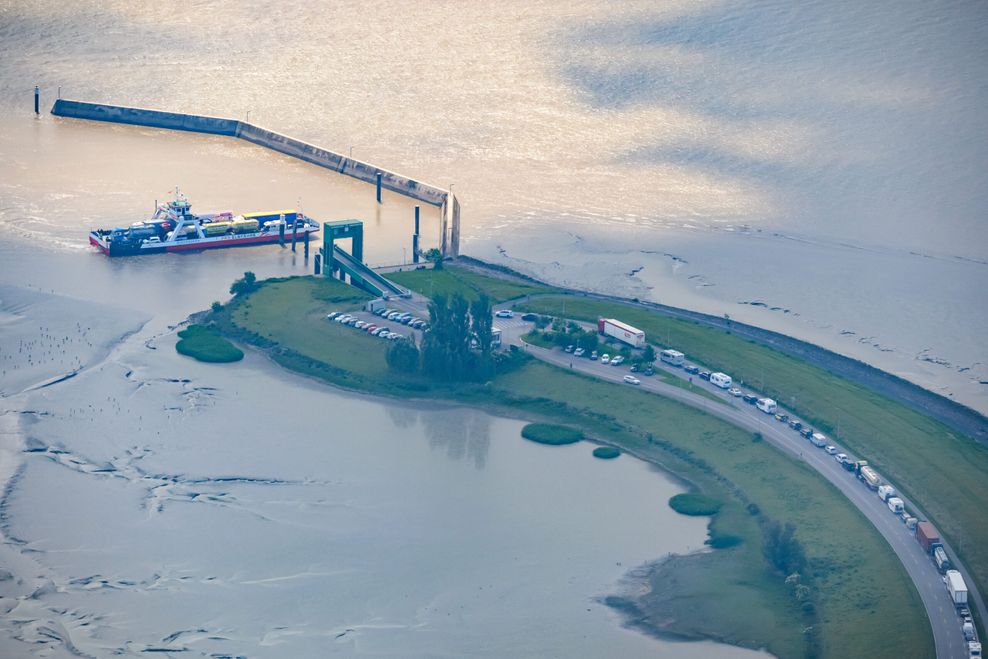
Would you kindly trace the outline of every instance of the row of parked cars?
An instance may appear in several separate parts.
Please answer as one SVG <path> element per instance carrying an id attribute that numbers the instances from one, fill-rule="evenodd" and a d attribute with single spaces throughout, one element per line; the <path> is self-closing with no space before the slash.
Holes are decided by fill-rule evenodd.
<path id="1" fill-rule="evenodd" d="M 384 339 L 393 340 L 398 340 L 405 337 L 404 335 L 391 331 L 389 327 L 379 326 L 370 322 L 364 321 L 353 315 L 337 311 L 334 311 L 326 315 L 326 319 L 335 322 L 361 330 Z"/>
<path id="2" fill-rule="evenodd" d="M 391 321 L 401 323 L 414 329 L 418 329 L 423 331 L 427 331 L 428 327 L 427 321 L 414 316 L 413 314 L 396 309 L 381 309 L 373 312 L 374 314 Z"/>

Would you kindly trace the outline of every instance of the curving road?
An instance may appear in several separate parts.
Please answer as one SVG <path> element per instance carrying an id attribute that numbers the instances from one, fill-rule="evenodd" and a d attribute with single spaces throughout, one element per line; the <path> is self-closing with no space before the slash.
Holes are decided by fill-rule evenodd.
<path id="1" fill-rule="evenodd" d="M 930 557 L 925 554 L 911 532 L 874 493 L 824 451 L 816 447 L 790 428 L 754 407 L 730 396 L 715 386 L 696 378 L 694 384 L 722 398 L 720 402 L 653 378 L 641 377 L 641 388 L 681 402 L 704 411 L 739 427 L 762 434 L 765 440 L 781 450 L 813 467 L 844 494 L 871 522 L 885 538 L 902 563 L 917 589 L 925 607 L 933 630 L 937 657 L 941 659 L 969 659 L 967 645 L 961 630 L 961 622 L 940 575 Z M 502 343 L 517 345 L 540 360 L 602 379 L 620 383 L 628 371 L 623 367 L 614 367 L 574 356 L 557 349 L 545 349 L 525 343 L 520 337 L 530 329 L 529 324 L 517 318 L 507 319 L 495 318 L 495 325 L 503 330 Z M 683 370 L 663 365 L 656 366 L 678 377 L 685 378 Z M 849 452 L 831 440 L 843 452 Z"/>

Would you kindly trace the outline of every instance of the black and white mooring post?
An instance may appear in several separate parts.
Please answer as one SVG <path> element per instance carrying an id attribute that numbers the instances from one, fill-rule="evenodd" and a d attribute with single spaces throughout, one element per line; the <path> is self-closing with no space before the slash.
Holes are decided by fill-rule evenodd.
<path id="1" fill-rule="evenodd" d="M 40 114 L 39 110 L 40 106 L 40 88 L 36 85 L 34 88 L 34 111 L 36 115 Z"/>
<path id="2" fill-rule="evenodd" d="M 377 171 L 376 176 L 376 196 L 378 204 L 382 203 L 382 173 Z"/>

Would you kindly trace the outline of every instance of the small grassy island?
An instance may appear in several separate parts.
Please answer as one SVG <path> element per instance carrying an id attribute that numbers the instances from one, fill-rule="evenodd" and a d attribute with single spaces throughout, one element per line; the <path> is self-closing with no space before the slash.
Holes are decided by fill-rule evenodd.
<path id="1" fill-rule="evenodd" d="M 629 452 L 685 481 L 691 493 L 673 497 L 668 504 L 682 514 L 709 516 L 709 551 L 669 557 L 649 567 L 641 578 L 648 583 L 635 594 L 605 600 L 645 632 L 685 639 L 712 639 L 749 648 L 764 648 L 779 658 L 868 656 L 878 658 L 934 655 L 933 637 L 923 605 L 905 570 L 882 536 L 840 492 L 814 470 L 737 427 L 694 408 L 637 388 L 600 380 L 536 360 L 521 350 L 500 353 L 468 379 L 441 378 L 420 368 L 427 345 L 402 346 L 403 356 L 388 342 L 327 320 L 327 313 L 361 310 L 369 295 L 323 276 L 265 280 L 240 287 L 231 303 L 215 306 L 208 318 L 224 336 L 261 348 L 280 365 L 338 386 L 379 395 L 455 402 L 534 422 L 522 432 L 527 438 L 556 444 L 588 437 L 607 437 L 615 452 Z M 868 459 L 923 507 L 950 541 L 963 538 L 963 558 L 983 587 L 988 568 L 988 525 L 970 524 L 988 504 L 988 489 L 979 486 L 988 466 L 988 451 L 936 421 L 863 386 L 720 329 L 662 315 L 639 306 L 559 291 L 529 279 L 452 263 L 439 270 L 416 270 L 387 275 L 421 294 L 463 298 L 443 309 L 489 301 L 517 300 L 514 310 L 592 323 L 599 317 L 617 317 L 645 330 L 659 348 L 677 347 L 711 370 L 723 369 L 743 378 L 752 390 L 784 400 L 797 396 L 796 414 Z"/>
<path id="2" fill-rule="evenodd" d="M 532 423 L 523 427 L 521 431 L 522 437 L 541 444 L 554 445 L 564 445 L 578 442 L 583 438 L 583 434 L 580 430 L 565 426 L 553 424 L 541 423 Z"/>
<path id="3" fill-rule="evenodd" d="M 672 509 L 681 514 L 691 516 L 712 516 L 717 514 L 720 510 L 723 504 L 718 500 L 712 497 L 697 493 L 684 493 L 673 496 L 669 501 L 669 505 Z"/>
<path id="4" fill-rule="evenodd" d="M 235 362 L 243 359 L 244 353 L 227 339 L 220 335 L 216 329 L 198 324 L 193 324 L 178 333 L 180 339 L 176 345 L 176 349 L 179 353 L 207 363 L 224 363 Z"/>
<path id="5" fill-rule="evenodd" d="M 614 447 L 606 446 L 603 446 L 593 449 L 593 456 L 600 459 L 608 460 L 617 458 L 621 454 L 620 450 Z"/>

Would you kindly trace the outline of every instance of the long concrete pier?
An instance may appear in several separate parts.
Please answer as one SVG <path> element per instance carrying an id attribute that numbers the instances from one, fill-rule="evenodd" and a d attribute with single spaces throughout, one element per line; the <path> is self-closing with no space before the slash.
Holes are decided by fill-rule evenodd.
<path id="1" fill-rule="evenodd" d="M 441 251 L 444 256 L 455 257 L 459 252 L 460 203 L 451 192 L 380 167 L 350 158 L 342 154 L 239 120 L 150 109 L 58 99 L 50 112 L 56 116 L 186 131 L 235 137 L 304 161 L 376 185 L 379 179 L 382 188 L 441 208 Z"/>

